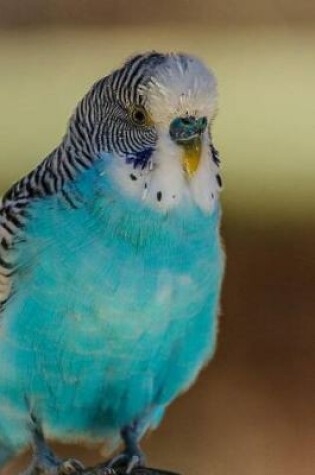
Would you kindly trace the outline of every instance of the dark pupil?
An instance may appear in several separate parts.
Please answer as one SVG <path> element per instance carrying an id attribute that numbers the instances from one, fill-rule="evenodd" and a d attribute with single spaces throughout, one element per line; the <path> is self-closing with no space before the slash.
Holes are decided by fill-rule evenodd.
<path id="1" fill-rule="evenodd" d="M 143 123 L 145 120 L 145 115 L 141 110 L 137 110 L 136 112 L 135 110 L 134 117 L 135 121 L 139 123 Z"/>

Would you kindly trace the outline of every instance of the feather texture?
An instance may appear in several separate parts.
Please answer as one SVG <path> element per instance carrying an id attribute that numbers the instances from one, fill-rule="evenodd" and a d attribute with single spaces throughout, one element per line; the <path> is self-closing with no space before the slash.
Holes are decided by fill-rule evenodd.
<path id="1" fill-rule="evenodd" d="M 120 93 L 131 98 L 130 88 L 125 89 L 127 78 L 134 84 L 141 78 L 149 76 L 149 62 L 154 70 L 164 64 L 168 75 L 170 70 L 160 54 L 139 56 L 127 63 L 128 75 L 124 69 L 96 85 L 78 106 L 63 142 L 38 168 L 15 185 L 4 197 L 0 211 L 0 415 L 0 448 L 3 440 L 12 452 L 30 443 L 31 416 L 35 414 L 47 436 L 61 440 L 116 440 L 121 428 L 141 420 L 142 432 L 157 425 L 170 402 L 193 383 L 200 370 L 212 356 L 215 348 L 219 299 L 224 263 L 219 234 L 220 218 L 218 171 L 219 162 L 209 135 L 204 136 L 201 162 L 195 177 L 188 183 L 181 168 L 179 146 L 172 143 L 160 124 L 134 143 L 147 158 L 140 169 L 127 157 L 141 153 L 131 146 L 128 152 L 122 152 L 128 142 L 110 148 L 110 134 L 100 139 L 99 109 L 107 83 L 121 85 Z M 183 56 L 183 64 L 176 58 L 176 69 L 183 78 L 183 89 L 194 69 L 189 60 Z M 211 89 L 213 84 L 211 77 L 198 83 Z M 198 97 L 198 88 L 195 83 L 190 100 Z M 153 86 L 164 77 L 162 69 Z M 201 77 L 205 70 L 197 66 Z"/>

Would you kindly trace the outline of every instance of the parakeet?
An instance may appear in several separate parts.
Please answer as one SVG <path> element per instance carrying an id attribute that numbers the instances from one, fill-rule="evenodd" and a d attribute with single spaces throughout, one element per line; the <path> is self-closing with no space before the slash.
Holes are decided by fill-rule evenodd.
<path id="1" fill-rule="evenodd" d="M 159 424 L 168 405 L 194 382 L 201 369 L 212 357 L 216 343 L 220 291 L 224 269 L 224 254 L 221 247 L 219 191 L 222 185 L 219 156 L 213 144 L 211 130 L 217 107 L 217 89 L 215 76 L 200 60 L 187 54 L 150 52 L 134 56 L 112 73 L 96 82 L 75 109 L 61 144 L 35 169 L 11 187 L 1 200 L 0 215 L 0 466 L 29 445 L 33 447 L 33 462 L 25 473 L 31 474 L 41 470 L 50 475 L 68 473 L 80 466 L 79 462 L 58 459 L 45 440 L 103 442 L 124 442 L 123 452 L 109 461 L 106 467 L 113 467 L 118 460 L 125 460 L 128 471 L 145 460 L 138 442 L 146 432 Z"/>

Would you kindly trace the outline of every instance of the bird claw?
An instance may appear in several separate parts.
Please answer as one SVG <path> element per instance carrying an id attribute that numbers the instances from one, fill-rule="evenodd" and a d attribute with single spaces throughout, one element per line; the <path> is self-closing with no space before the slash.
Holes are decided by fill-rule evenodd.
<path id="1" fill-rule="evenodd" d="M 126 474 L 128 475 L 134 470 L 132 469 L 145 465 L 141 463 L 141 457 L 138 455 L 133 455 L 129 461 L 129 462 L 126 469 Z"/>
<path id="2" fill-rule="evenodd" d="M 67 459 L 62 462 L 58 468 L 58 475 L 70 475 L 79 473 L 84 471 L 84 465 L 79 461 L 75 459 Z"/>
<path id="3" fill-rule="evenodd" d="M 114 468 L 104 467 L 106 468 L 102 468 L 99 474 L 100 475 L 117 475 L 117 473 L 115 469 Z"/>
<path id="4" fill-rule="evenodd" d="M 128 475 L 136 468 L 143 467 L 145 466 L 145 462 L 143 454 L 139 452 L 139 453 L 131 455 L 127 453 L 122 453 L 113 458 L 106 463 L 104 468 L 113 469 L 111 470 L 117 471 L 117 469 L 120 469 L 120 472 L 123 468 L 125 474 Z"/>

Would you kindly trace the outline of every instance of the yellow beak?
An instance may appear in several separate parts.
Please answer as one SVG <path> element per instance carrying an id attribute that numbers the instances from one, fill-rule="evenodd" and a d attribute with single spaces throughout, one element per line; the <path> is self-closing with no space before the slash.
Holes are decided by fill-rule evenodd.
<path id="1" fill-rule="evenodd" d="M 183 144 L 183 167 L 189 178 L 193 176 L 197 170 L 200 162 L 202 147 L 202 145 L 200 137 L 197 137 L 195 140 L 187 142 L 187 144 Z"/>

